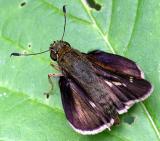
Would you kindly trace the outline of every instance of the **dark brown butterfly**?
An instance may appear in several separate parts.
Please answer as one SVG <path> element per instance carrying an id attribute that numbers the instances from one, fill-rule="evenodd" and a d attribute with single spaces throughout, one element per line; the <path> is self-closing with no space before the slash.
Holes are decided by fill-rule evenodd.
<path id="1" fill-rule="evenodd" d="M 68 42 L 63 41 L 63 37 L 65 32 L 66 16 L 65 17 L 64 32 L 61 40 L 52 43 L 49 50 L 40 53 L 50 51 L 50 56 L 52 60 L 57 61 L 62 73 L 60 76 L 59 83 L 64 111 L 69 122 L 73 129 L 79 133 L 86 135 L 91 134 L 95 134 L 100 132 L 106 129 L 106 128 L 110 130 L 110 127 L 114 124 L 118 123 L 119 121 L 118 115 L 127 112 L 129 108 L 138 102 L 144 100 L 151 94 L 152 90 L 152 85 L 148 81 L 144 79 L 144 75 L 143 72 L 137 64 L 133 61 L 118 55 L 112 54 L 97 50 L 90 52 L 86 54 L 72 48 Z M 10 55 L 18 56 L 25 55 L 32 55 L 39 54 L 41 53 L 29 54 L 25 54 L 13 53 Z M 66 10 L 64 5 L 63 10 L 65 16 Z M 50 77 L 55 75 L 49 75 Z"/>

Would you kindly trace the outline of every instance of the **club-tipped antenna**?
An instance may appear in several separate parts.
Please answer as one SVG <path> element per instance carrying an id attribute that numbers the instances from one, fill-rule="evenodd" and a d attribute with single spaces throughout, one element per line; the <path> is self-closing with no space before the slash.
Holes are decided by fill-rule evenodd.
<path id="1" fill-rule="evenodd" d="M 63 41 L 64 33 L 65 35 L 66 23 L 66 5 L 63 6 L 64 19 L 64 28 L 62 36 L 61 41 Z"/>
<path id="2" fill-rule="evenodd" d="M 48 50 L 37 53 L 31 53 L 27 54 L 19 53 L 12 53 L 11 52 L 10 57 L 13 56 L 28 56 L 41 54 L 45 53 L 49 51 L 50 51 L 50 49 Z M 63 41 L 64 33 L 65 35 L 66 23 L 66 5 L 63 6 L 64 20 L 64 28 L 62 36 L 61 41 Z"/>
<path id="3" fill-rule="evenodd" d="M 10 57 L 13 56 L 28 56 L 41 54 L 45 53 L 51 50 L 47 50 L 45 51 L 44 51 L 37 53 L 24 54 L 22 53 L 12 53 L 11 52 Z"/>

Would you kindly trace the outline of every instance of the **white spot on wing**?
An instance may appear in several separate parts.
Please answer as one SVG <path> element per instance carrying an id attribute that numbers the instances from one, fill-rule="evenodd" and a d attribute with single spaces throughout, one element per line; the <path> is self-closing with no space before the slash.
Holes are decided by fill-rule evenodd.
<path id="1" fill-rule="evenodd" d="M 123 86 L 126 87 L 127 87 L 127 85 L 123 83 Z"/>
<path id="2" fill-rule="evenodd" d="M 129 80 L 132 84 L 133 82 L 133 77 L 131 76 L 130 75 Z"/>
<path id="3" fill-rule="evenodd" d="M 105 81 L 111 88 L 113 85 L 111 82 L 107 81 Z"/>
<path id="4" fill-rule="evenodd" d="M 111 82 L 115 85 L 118 86 L 122 86 L 126 87 L 126 84 L 119 82 Z"/>
<path id="5" fill-rule="evenodd" d="M 90 105 L 94 108 L 97 106 L 91 101 L 89 101 Z"/>
<path id="6" fill-rule="evenodd" d="M 123 84 L 119 82 L 112 82 L 113 84 L 117 86 L 121 86 Z"/>

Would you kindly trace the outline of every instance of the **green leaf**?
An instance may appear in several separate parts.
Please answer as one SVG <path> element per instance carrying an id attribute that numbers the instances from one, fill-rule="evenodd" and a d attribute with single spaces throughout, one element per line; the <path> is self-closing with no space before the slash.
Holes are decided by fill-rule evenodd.
<path id="1" fill-rule="evenodd" d="M 97 4 L 101 5 L 101 9 L 98 11 L 88 6 L 84 0 L 67 1 L 63 0 L 20 0 L 8 1 L 0 0 L 0 89 L 0 140 L 9 141 L 9 140 L 24 141 L 28 141 L 32 140 L 37 141 L 67 141 L 101 141 L 105 140 L 116 141 L 160 141 L 160 100 L 159 96 L 160 86 L 160 51 L 159 47 L 160 43 L 160 5 L 159 0 L 154 0 L 150 1 L 144 0 L 96 0 Z M 58 83 L 58 79 L 54 80 L 54 94 L 48 101 L 43 94 L 49 87 L 47 76 L 48 73 L 59 73 L 50 66 L 51 61 L 48 53 L 39 56 L 21 57 L 14 57 L 10 58 L 10 53 L 15 52 L 27 52 L 27 53 L 43 51 L 48 49 L 50 43 L 61 38 L 63 30 L 64 20 L 62 9 L 63 4 L 67 4 L 67 25 L 64 39 L 71 44 L 73 48 L 86 52 L 96 49 L 103 50 L 125 56 L 137 62 L 144 70 L 146 77 L 154 86 L 154 92 L 145 102 L 137 104 L 125 114 L 119 117 L 122 119 L 120 125 L 112 127 L 112 131 L 105 131 L 97 135 L 91 136 L 84 136 L 77 133 L 69 126 L 64 114 L 62 107 Z"/>

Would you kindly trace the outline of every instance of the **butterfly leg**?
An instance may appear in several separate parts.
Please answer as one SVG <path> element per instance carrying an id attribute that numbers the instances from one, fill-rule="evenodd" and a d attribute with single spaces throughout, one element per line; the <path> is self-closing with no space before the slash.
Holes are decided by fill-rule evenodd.
<path id="1" fill-rule="evenodd" d="M 58 65 L 53 63 L 52 61 L 50 64 L 54 69 L 55 69 L 59 71 L 61 70 L 59 66 Z"/>
<path id="2" fill-rule="evenodd" d="M 46 95 L 46 98 L 49 98 L 50 95 L 52 95 L 53 87 L 54 87 L 52 79 L 53 78 L 59 77 L 64 75 L 62 74 L 55 74 L 49 73 L 48 76 L 48 80 L 51 86 L 50 90 L 47 92 L 43 94 Z"/>

